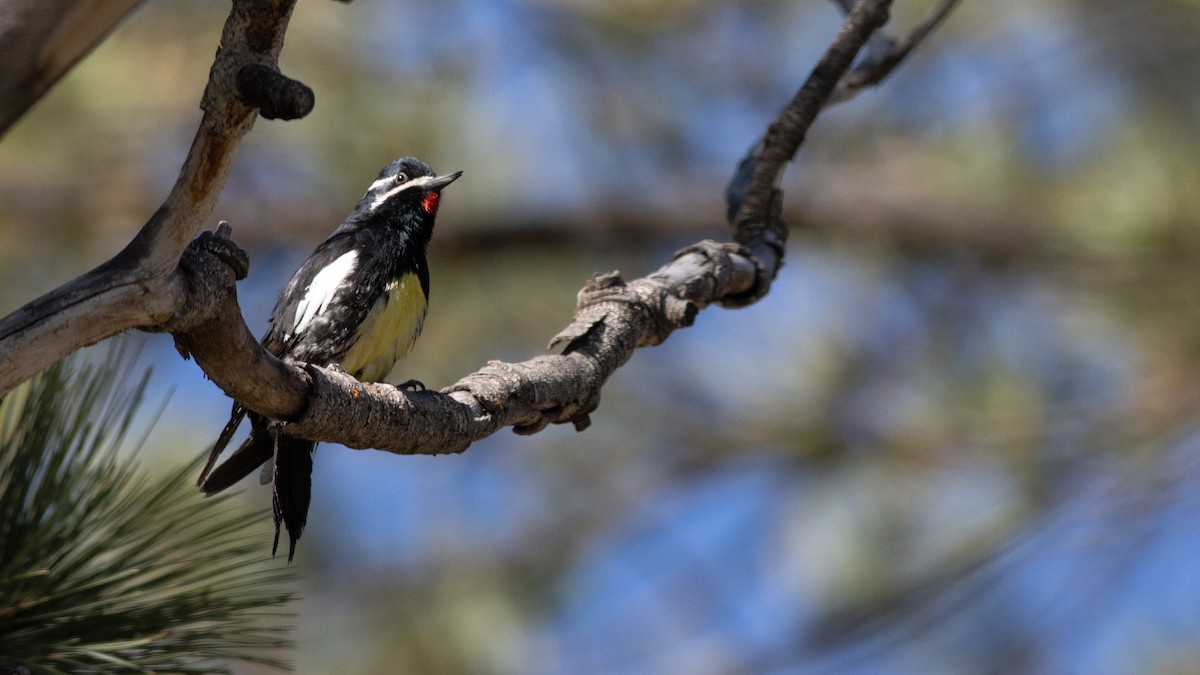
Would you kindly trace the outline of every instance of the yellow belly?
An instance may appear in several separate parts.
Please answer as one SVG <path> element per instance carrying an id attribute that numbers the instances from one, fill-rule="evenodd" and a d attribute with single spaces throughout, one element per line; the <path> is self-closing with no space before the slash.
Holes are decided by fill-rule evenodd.
<path id="1" fill-rule="evenodd" d="M 385 288 L 384 294 L 370 311 L 358 329 L 356 341 L 342 358 L 341 365 L 344 370 L 361 380 L 371 382 L 382 380 L 392 369 L 396 362 L 409 352 L 421 332 L 427 309 L 427 302 L 416 274 L 406 274 L 400 279 L 390 282 Z"/>

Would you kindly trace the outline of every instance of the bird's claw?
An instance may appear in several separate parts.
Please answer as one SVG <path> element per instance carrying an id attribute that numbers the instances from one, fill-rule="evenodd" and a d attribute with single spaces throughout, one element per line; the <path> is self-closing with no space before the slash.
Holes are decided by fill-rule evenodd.
<path id="1" fill-rule="evenodd" d="M 417 392 L 426 391 L 427 387 L 421 382 L 415 379 L 411 379 L 396 386 L 400 389 L 411 392 Z"/>

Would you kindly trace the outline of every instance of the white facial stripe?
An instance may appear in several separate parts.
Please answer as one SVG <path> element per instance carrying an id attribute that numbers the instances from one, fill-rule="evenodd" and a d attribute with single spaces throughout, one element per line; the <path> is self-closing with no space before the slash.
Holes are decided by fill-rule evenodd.
<path id="1" fill-rule="evenodd" d="M 292 334 L 296 335 L 304 331 L 312 320 L 323 313 L 335 297 L 337 293 L 355 269 L 358 255 L 356 251 L 349 251 L 338 258 L 316 274 L 297 306 Z"/>
<path id="2" fill-rule="evenodd" d="M 378 188 L 380 188 L 390 184 L 394 181 L 394 177 L 390 176 L 378 179 L 371 184 L 367 191 L 368 193 Z"/>
<path id="3" fill-rule="evenodd" d="M 393 188 L 374 199 L 370 207 L 373 211 L 378 208 L 392 197 L 401 192 L 413 188 L 417 188 L 423 186 L 433 180 L 437 176 L 422 176 L 410 180 Z M 376 184 L 371 185 L 373 190 L 380 181 L 376 181 Z"/>

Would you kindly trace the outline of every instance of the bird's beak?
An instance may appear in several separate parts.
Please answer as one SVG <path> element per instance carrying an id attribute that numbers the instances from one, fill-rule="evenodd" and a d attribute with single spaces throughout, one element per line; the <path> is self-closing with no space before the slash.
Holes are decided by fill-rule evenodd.
<path id="1" fill-rule="evenodd" d="M 425 184 L 424 189 L 434 191 L 438 191 L 451 183 L 460 177 L 464 173 L 460 170 L 444 175 L 435 177 L 431 179 Z"/>

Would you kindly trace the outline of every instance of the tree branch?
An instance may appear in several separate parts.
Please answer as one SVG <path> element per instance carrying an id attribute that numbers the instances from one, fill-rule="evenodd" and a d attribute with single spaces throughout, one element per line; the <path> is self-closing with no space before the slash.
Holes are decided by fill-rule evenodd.
<path id="1" fill-rule="evenodd" d="M 0 321 L 0 396 L 65 355 L 130 328 L 150 327 L 162 324 L 186 300 L 174 271 L 182 253 L 212 211 L 226 179 L 237 145 L 252 125 L 258 109 L 245 101 L 237 85 L 237 73 L 251 63 L 278 74 L 277 59 L 294 0 L 234 0 L 202 100 L 203 118 L 176 183 L 163 204 L 123 251 L 97 268 L 35 300 Z"/>
<path id="2" fill-rule="evenodd" d="M 958 4 L 959 0 L 940 0 L 937 4 L 930 9 L 904 40 L 898 42 L 881 32 L 877 32 L 868 43 L 867 52 L 857 65 L 839 84 L 829 101 L 830 105 L 847 101 L 853 98 L 865 88 L 876 85 L 884 79 L 947 17 L 952 9 Z M 847 3 L 841 0 L 840 4 L 844 7 Z"/>
<path id="3" fill-rule="evenodd" d="M 595 276 L 580 293 L 575 321 L 556 337 L 552 345 L 566 345 L 561 355 L 542 355 L 516 365 L 495 361 L 442 391 L 409 392 L 385 383 L 364 383 L 338 370 L 284 364 L 260 347 L 245 324 L 237 303 L 235 280 L 244 274 L 244 254 L 228 239 L 229 229 L 223 223 L 216 233 L 204 233 L 189 248 L 180 264 L 179 285 L 188 289 L 189 302 L 158 330 L 171 331 L 182 354 L 193 357 L 212 381 L 251 410 L 283 422 L 282 429 L 293 436 L 403 454 L 438 454 L 460 452 L 473 442 L 509 425 L 519 433 L 532 434 L 552 423 L 572 423 L 580 431 L 589 425 L 588 415 L 598 406 L 601 385 L 639 347 L 662 343 L 673 330 L 691 325 L 698 309 L 752 287 L 758 269 L 737 244 L 701 242 L 679 252 L 673 261 L 649 276 L 625 284 L 616 273 Z"/>
<path id="4" fill-rule="evenodd" d="M 549 424 L 570 423 L 582 431 L 599 403 L 602 383 L 640 347 L 662 343 L 675 329 L 690 326 L 699 310 L 713 303 L 739 307 L 763 297 L 781 262 L 786 231 L 779 217 L 779 191 L 774 187 L 783 168 L 802 143 L 804 135 L 869 36 L 887 20 L 887 1 L 864 0 L 850 14 L 845 25 L 802 89 L 766 133 L 746 179 L 745 199 L 733 194 L 740 205 L 733 222 L 735 243 L 701 242 L 678 253 L 671 262 L 647 277 L 625 283 L 616 272 L 595 276 L 579 293 L 574 321 L 552 340 L 551 346 L 564 346 L 562 354 L 541 356 L 516 364 L 494 361 L 440 392 L 409 392 L 387 384 L 366 384 L 333 369 L 268 366 L 269 361 L 247 358 L 243 352 L 222 347 L 247 335 L 240 325 L 234 335 L 196 339 L 194 331 L 172 329 L 213 381 L 251 409 L 283 421 L 282 431 L 308 440 L 337 442 L 352 448 L 373 448 L 403 454 L 435 454 L 461 452 L 473 442 L 509 425 L 520 434 L 537 433 Z M 233 388 L 247 379 L 278 378 L 262 391 L 307 388 L 307 397 L 292 398 L 286 407 L 269 414 L 258 400 L 235 394 Z M 200 323 L 229 331 L 225 320 L 205 320 Z M 241 318 L 231 307 L 224 315 Z"/>
<path id="5" fill-rule="evenodd" d="M 596 276 L 580 291 L 574 319 L 551 343 L 564 351 L 513 364 L 494 361 L 440 392 L 406 391 L 387 384 L 365 384 L 335 369 L 285 364 L 264 350 L 247 328 L 237 302 L 236 281 L 245 276 L 248 260 L 231 240 L 228 225 L 188 241 L 211 210 L 234 148 L 254 119 L 247 99 L 282 117 L 311 108 L 311 91 L 282 77 L 270 82 L 292 0 L 235 0 L 204 98 L 205 118 L 181 175 L 166 203 L 122 253 L 95 270 L 0 321 L 0 393 L 77 344 L 93 342 L 128 327 L 172 333 L 183 356 L 192 357 L 215 384 L 250 409 L 278 421 L 290 436 L 405 454 L 460 453 L 473 442 L 509 425 L 520 434 L 537 433 L 549 424 L 570 423 L 580 430 L 587 427 L 605 381 L 639 347 L 660 344 L 675 330 L 691 325 L 698 311 L 714 303 L 734 307 L 750 304 L 765 295 L 782 262 L 787 230 L 780 217 L 781 193 L 777 188 L 783 170 L 870 36 L 887 21 L 889 0 L 860 0 L 804 85 L 743 162 L 728 193 L 734 243 L 700 242 L 681 251 L 667 264 L 648 276 L 627 283 L 615 272 Z M 55 346 L 29 363 L 28 352 L 46 335 Z"/>
<path id="6" fill-rule="evenodd" d="M 859 0 L 850 11 L 838 34 L 795 96 L 770 125 L 761 140 L 742 161 L 727 191 L 727 198 L 734 239 L 748 249 L 760 266 L 757 284 L 742 300 L 748 305 L 766 294 L 782 263 L 788 230 L 780 215 L 782 207 L 782 191 L 778 189 L 784 170 L 801 146 L 809 129 L 869 38 L 888 21 L 891 0 Z"/>

